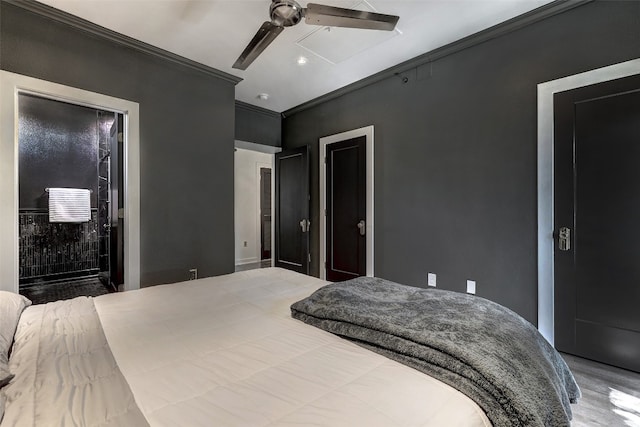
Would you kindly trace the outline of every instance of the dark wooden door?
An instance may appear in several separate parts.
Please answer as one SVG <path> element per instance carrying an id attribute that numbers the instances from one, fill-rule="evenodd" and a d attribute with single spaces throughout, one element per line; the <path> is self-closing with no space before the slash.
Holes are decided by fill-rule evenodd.
<path id="1" fill-rule="evenodd" d="M 308 146 L 286 151 L 275 154 L 275 171 L 276 175 L 275 186 L 275 212 L 276 216 L 275 229 L 275 266 L 285 268 L 306 274 L 308 274 L 310 261 L 309 252 L 309 193 L 309 163 Z"/>
<path id="2" fill-rule="evenodd" d="M 640 372 L 640 88 L 640 76 L 633 76 L 556 94 L 554 101 L 555 235 L 555 343 L 558 350 Z"/>
<path id="3" fill-rule="evenodd" d="M 326 279 L 332 281 L 340 281 L 366 275 L 366 140 L 366 136 L 355 138 L 327 145 L 326 150 L 326 204 L 327 208 L 326 217 Z"/>
<path id="4" fill-rule="evenodd" d="M 272 222 L 271 205 L 271 169 L 267 168 L 260 168 L 260 216 L 261 238 L 261 260 L 266 260 L 271 258 L 271 226 Z"/>

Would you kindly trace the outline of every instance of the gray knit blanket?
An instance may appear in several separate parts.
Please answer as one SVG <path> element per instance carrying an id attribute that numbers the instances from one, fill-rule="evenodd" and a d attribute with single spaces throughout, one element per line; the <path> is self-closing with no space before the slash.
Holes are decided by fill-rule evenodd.
<path id="1" fill-rule="evenodd" d="M 481 407 L 495 426 L 569 426 L 572 417 L 570 403 L 576 403 L 581 394 L 570 370 L 555 349 L 542 337 L 534 326 L 509 309 L 480 297 L 444 290 L 415 288 L 376 278 L 361 277 L 353 280 L 328 285 L 291 306 L 292 317 L 351 340 L 356 343 L 423 372 L 463 392 Z"/>

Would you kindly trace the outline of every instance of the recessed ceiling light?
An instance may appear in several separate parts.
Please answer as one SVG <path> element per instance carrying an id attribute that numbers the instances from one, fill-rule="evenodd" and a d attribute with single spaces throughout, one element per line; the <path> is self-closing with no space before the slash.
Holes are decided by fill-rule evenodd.
<path id="1" fill-rule="evenodd" d="M 261 93 L 257 95 L 257 98 L 261 100 L 267 100 L 269 98 L 269 94 L 265 93 Z"/>
<path id="2" fill-rule="evenodd" d="M 298 65 L 303 65 L 307 63 L 308 61 L 308 59 L 306 57 L 302 56 L 300 56 L 297 60 Z"/>

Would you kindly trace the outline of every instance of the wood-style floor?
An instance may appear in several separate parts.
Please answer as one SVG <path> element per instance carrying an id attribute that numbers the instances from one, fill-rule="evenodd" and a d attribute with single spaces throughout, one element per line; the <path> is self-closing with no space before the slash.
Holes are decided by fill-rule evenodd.
<path id="1" fill-rule="evenodd" d="M 619 427 L 640 427 L 640 374 L 566 354 L 562 354 L 573 373 L 581 389 L 583 395 L 577 405 L 572 405 L 573 415 L 572 427 L 592 427 L 596 426 Z"/>

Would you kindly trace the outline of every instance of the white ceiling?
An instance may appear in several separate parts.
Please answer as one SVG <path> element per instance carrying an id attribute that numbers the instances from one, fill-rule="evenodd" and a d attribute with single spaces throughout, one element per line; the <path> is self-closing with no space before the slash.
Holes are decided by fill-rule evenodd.
<path id="1" fill-rule="evenodd" d="M 382 37 L 374 31 L 333 28 L 329 31 L 303 23 L 287 28 L 245 71 L 235 70 L 232 65 L 264 21 L 268 20 L 269 0 L 39 0 L 44 3 L 120 33 L 244 79 L 236 87 L 236 99 L 278 112 L 284 111 L 412 58 L 546 4 L 551 0 L 367 0 L 363 5 L 363 0 L 313 0 L 319 3 L 348 8 L 372 9 L 378 12 L 400 16 L 397 33 L 389 33 L 390 37 Z M 299 65 L 297 61 L 302 55 L 308 59 L 305 65 Z M 323 58 L 302 46 L 311 47 L 321 53 Z M 270 96 L 265 100 L 257 98 L 262 92 Z M 327 37 L 311 32 L 326 31 Z M 306 6 L 307 1 L 298 1 L 302 6 Z"/>

